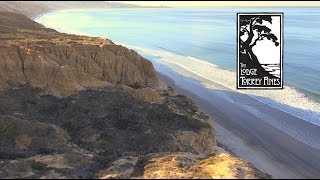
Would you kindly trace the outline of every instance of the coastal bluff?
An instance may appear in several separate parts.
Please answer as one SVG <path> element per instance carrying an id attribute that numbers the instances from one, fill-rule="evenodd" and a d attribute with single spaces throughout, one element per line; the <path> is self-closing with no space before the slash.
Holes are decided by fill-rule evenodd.
<path id="1" fill-rule="evenodd" d="M 48 29 L 22 15 L 11 13 L 0 13 L 0 31 L 1 35 L 0 48 L 0 56 L 1 60 L 0 69 L 0 89 L 7 89 L 22 84 L 28 83 L 32 86 L 39 87 L 48 90 L 54 95 L 64 97 L 87 87 L 103 87 L 109 84 L 123 84 L 128 85 L 136 83 L 140 83 L 152 87 L 157 87 L 159 84 L 156 74 L 151 62 L 145 59 L 133 51 L 118 45 L 107 39 L 64 34 L 51 29 Z"/>
<path id="2" fill-rule="evenodd" d="M 61 33 L 38 24 L 24 15 L 10 12 L 0 12 L 0 178 L 271 178 L 266 174 L 261 172 L 250 164 L 230 154 L 217 146 L 212 120 L 206 115 L 198 110 L 197 106 L 187 97 L 179 95 L 158 78 L 152 63 L 132 50 L 114 43 L 108 39 Z"/>

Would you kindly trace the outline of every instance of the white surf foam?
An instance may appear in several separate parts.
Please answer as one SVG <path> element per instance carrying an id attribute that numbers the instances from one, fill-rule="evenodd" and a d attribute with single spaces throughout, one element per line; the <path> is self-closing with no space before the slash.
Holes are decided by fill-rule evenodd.
<path id="1" fill-rule="evenodd" d="M 170 52 L 162 50 L 155 49 L 151 49 L 135 46 L 123 44 L 119 43 L 122 45 L 135 50 L 140 51 L 144 53 L 159 57 L 161 60 L 169 62 L 180 66 L 187 70 L 204 78 L 229 88 L 232 90 L 246 94 L 270 106 L 286 112 L 299 118 L 314 124 L 320 126 L 320 104 L 308 98 L 303 94 L 298 91 L 294 88 L 289 86 L 284 86 L 284 90 L 236 90 L 236 72 L 222 68 L 217 65 L 192 57 L 188 56 L 184 56 Z"/>
<path id="2" fill-rule="evenodd" d="M 42 15 L 37 17 L 34 21 L 39 23 L 43 25 L 48 28 L 53 28 L 58 31 L 71 34 L 81 35 L 90 36 L 94 36 L 91 34 L 79 31 L 69 28 L 66 27 L 65 18 L 64 14 L 63 13 L 80 11 L 79 12 L 84 11 L 81 9 L 73 9 L 71 10 L 59 10 Z M 79 23 L 80 26 L 82 22 L 86 17 L 87 16 L 79 17 L 79 19 L 82 19 L 78 22 L 74 22 L 75 24 Z"/>

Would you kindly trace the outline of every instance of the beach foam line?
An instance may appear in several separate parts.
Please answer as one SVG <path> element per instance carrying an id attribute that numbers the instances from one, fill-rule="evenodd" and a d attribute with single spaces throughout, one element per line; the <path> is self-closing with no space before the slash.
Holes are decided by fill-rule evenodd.
<path id="1" fill-rule="evenodd" d="M 151 49 L 119 43 L 120 44 L 131 49 L 155 56 L 158 56 L 161 60 L 169 62 L 177 65 L 195 74 L 208 80 L 222 85 L 232 90 L 248 95 L 257 100 L 272 107 L 287 113 L 316 125 L 320 127 L 320 104 L 311 99 L 307 98 L 304 94 L 298 91 L 293 87 L 288 86 L 284 86 L 284 89 L 280 90 L 236 90 L 236 72 L 231 70 L 226 69 L 214 64 L 193 57 L 187 56 L 183 56 L 175 53 L 157 49 Z"/>

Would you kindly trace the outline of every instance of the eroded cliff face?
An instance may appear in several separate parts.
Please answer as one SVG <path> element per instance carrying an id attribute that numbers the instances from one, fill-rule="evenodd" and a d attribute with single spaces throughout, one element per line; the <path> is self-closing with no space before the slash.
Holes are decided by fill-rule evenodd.
<path id="1" fill-rule="evenodd" d="M 15 86 L 28 83 L 33 86 L 43 88 L 49 91 L 54 95 L 61 97 L 65 97 L 87 87 L 103 87 L 110 83 L 128 85 L 136 83 L 140 83 L 153 88 L 159 87 L 159 82 L 151 62 L 145 59 L 132 50 L 126 48 L 115 44 L 107 39 L 70 35 L 59 33 L 53 30 L 47 29 L 40 25 L 20 15 L 15 20 L 15 24 L 24 24 L 19 27 L 9 26 L 8 22 L 4 25 L 8 30 L 0 34 L 0 56 L 1 60 L 0 67 L 0 89 L 7 89 Z M 3 20 L 5 15 L 2 15 Z"/>
<path id="2" fill-rule="evenodd" d="M 45 28 L 38 24 L 24 24 L 32 21 L 23 16 L 10 13 L 0 13 L 0 22 L 6 22 L 0 30 L 0 178 L 269 178 L 266 174 L 262 173 L 246 162 L 227 153 L 217 146 L 212 120 L 203 113 L 199 112 L 197 106 L 187 97 L 175 94 L 173 90 L 158 79 L 151 63 L 133 51 L 117 45 L 106 39 L 64 34 Z"/>
<path id="3" fill-rule="evenodd" d="M 1 88 L 5 89 L 10 88 L 18 84 L 24 84 L 29 83 L 33 86 L 43 88 L 60 97 L 65 97 L 81 89 L 88 87 L 103 87 L 109 83 L 114 84 L 120 83 L 126 85 L 137 83 L 141 83 L 154 88 L 159 84 L 153 67 L 151 63 L 140 56 L 136 53 L 123 47 L 111 43 L 109 44 L 102 44 L 101 46 L 89 44 L 61 45 L 62 44 L 50 45 L 46 44 L 42 45 L 9 46 L 0 48 L 0 57 L 3 61 L 0 65 L 0 73 L 1 71 L 0 82 Z M 103 40 L 101 42 L 107 42 Z"/>

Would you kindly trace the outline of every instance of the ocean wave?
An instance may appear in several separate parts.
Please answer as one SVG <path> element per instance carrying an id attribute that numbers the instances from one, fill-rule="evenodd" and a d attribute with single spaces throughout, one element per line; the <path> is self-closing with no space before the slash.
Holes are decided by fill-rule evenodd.
<path id="1" fill-rule="evenodd" d="M 175 64 L 189 71 L 210 81 L 217 83 L 226 87 L 230 89 L 250 96 L 259 101 L 272 107 L 287 113 L 316 125 L 320 127 L 320 104 L 309 98 L 308 98 L 302 93 L 297 90 L 293 87 L 289 86 L 284 86 L 283 90 L 248 90 L 250 89 L 242 90 L 236 90 L 236 72 L 233 70 L 227 69 L 211 63 L 189 56 L 183 56 L 179 54 L 174 53 L 171 51 L 166 51 L 162 48 L 161 50 L 157 49 L 151 49 L 135 46 L 124 44 L 122 45 L 135 50 L 158 57 L 162 60 Z"/>

